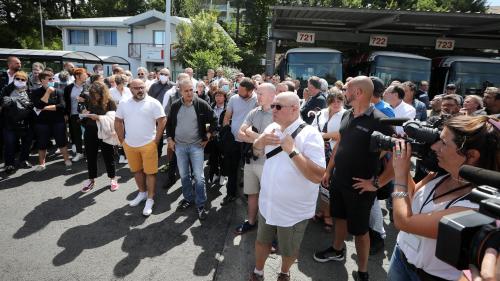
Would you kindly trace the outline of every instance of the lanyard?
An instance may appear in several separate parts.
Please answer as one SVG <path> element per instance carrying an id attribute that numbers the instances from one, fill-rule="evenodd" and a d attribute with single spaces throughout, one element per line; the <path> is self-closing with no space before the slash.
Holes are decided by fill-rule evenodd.
<path id="1" fill-rule="evenodd" d="M 420 209 L 419 213 L 421 214 L 423 209 L 426 205 L 432 201 L 445 196 L 454 192 L 465 188 L 471 185 L 469 184 L 471 183 L 467 183 L 437 196 L 436 197 L 432 197 L 439 185 L 442 184 L 449 176 L 450 175 L 446 176 L 437 183 L 431 191 L 425 200 Z M 445 209 L 449 208 L 449 206 L 457 201 L 457 199 L 461 198 L 462 196 L 458 197 L 458 198 L 451 200 L 445 208 Z"/>

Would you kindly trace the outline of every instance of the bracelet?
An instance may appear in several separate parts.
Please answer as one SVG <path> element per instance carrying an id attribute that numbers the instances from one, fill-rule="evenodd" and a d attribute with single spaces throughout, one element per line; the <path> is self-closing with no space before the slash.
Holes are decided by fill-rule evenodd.
<path id="1" fill-rule="evenodd" d="M 399 191 L 391 193 L 391 197 L 394 198 L 404 198 L 408 197 L 408 192 L 404 192 Z"/>
<path id="2" fill-rule="evenodd" d="M 394 183 L 394 187 L 397 187 L 398 186 L 406 190 L 408 189 L 408 186 L 405 184 Z"/>

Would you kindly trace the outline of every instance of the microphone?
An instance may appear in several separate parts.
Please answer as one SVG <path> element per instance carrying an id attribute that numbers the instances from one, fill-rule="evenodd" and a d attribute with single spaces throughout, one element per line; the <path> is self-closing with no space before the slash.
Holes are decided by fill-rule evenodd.
<path id="1" fill-rule="evenodd" d="M 500 172 L 489 170 L 468 165 L 462 165 L 459 170 L 459 175 L 466 180 L 476 185 L 485 185 L 493 187 L 500 190 Z"/>
<path id="2" fill-rule="evenodd" d="M 389 125 L 394 126 L 401 126 L 406 122 L 410 120 L 409 118 L 381 118 L 380 121 L 381 124 Z"/>

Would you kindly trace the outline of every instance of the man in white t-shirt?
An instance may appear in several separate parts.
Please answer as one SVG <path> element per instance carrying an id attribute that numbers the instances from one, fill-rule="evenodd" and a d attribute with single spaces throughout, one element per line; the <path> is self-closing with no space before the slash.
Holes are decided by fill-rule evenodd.
<path id="1" fill-rule="evenodd" d="M 415 119 L 416 113 L 416 109 L 412 106 L 404 102 L 403 100 L 405 96 L 405 92 L 402 86 L 398 85 L 392 85 L 387 88 L 383 95 L 383 100 L 390 104 L 394 111 L 395 118 L 407 118 L 411 120 Z M 402 126 L 396 126 L 396 133 L 400 135 L 404 133 Z"/>
<path id="2" fill-rule="evenodd" d="M 303 126 L 304 122 L 300 117 L 299 97 L 294 92 L 285 92 L 277 95 L 271 107 L 273 112 L 273 123 L 269 125 L 254 143 L 254 153 L 262 156 L 266 155 L 261 181 L 261 189 L 259 197 L 259 211 L 258 230 L 255 248 L 256 266 L 250 277 L 250 281 L 264 280 L 264 265 L 271 249 L 271 243 L 276 235 L 279 244 L 282 257 L 281 272 L 277 280 L 290 280 L 289 270 L 298 256 L 300 246 L 309 218 L 313 217 L 316 209 L 316 201 L 318 194 L 318 186 L 325 171 L 326 166 L 323 139 L 317 129 L 310 126 Z M 292 135 L 299 127 L 303 128 L 293 139 Z M 281 148 L 281 152 L 274 152 L 276 148 Z"/>
<path id="3" fill-rule="evenodd" d="M 142 201 L 147 200 L 143 211 L 143 215 L 148 216 L 152 213 L 152 208 L 154 204 L 153 199 L 155 192 L 156 175 L 158 171 L 158 164 L 157 145 L 161 138 L 166 124 L 166 117 L 161 103 L 155 99 L 147 95 L 144 82 L 139 79 L 134 79 L 130 84 L 130 88 L 133 96 L 131 99 L 125 100 L 119 103 L 115 120 L 115 129 L 119 139 L 122 144 L 128 159 L 130 169 L 134 176 L 139 192 L 135 199 L 129 202 L 129 205 L 133 207 L 139 205 Z"/>

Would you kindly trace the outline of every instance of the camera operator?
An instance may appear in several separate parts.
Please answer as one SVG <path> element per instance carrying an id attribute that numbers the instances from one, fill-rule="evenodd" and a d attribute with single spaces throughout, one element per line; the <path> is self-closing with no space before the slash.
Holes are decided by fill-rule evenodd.
<path id="1" fill-rule="evenodd" d="M 443 216 L 470 209 L 477 209 L 478 205 L 465 198 L 472 191 L 473 185 L 461 179 L 458 172 L 461 165 L 466 164 L 492 170 L 498 171 L 500 166 L 500 134 L 498 126 L 498 119 L 486 116 L 456 116 L 446 121 L 439 140 L 430 147 L 437 155 L 438 165 L 448 173 L 443 175 L 429 174 L 416 185 L 409 174 L 411 151 L 411 146 L 399 139 L 393 149 L 393 164 L 395 172 L 394 190 L 392 194 L 393 202 L 393 213 L 395 225 L 400 231 L 392 257 L 388 273 L 388 280 L 457 280 L 460 276 L 460 271 L 435 257 L 436 243 L 439 222 Z"/>

